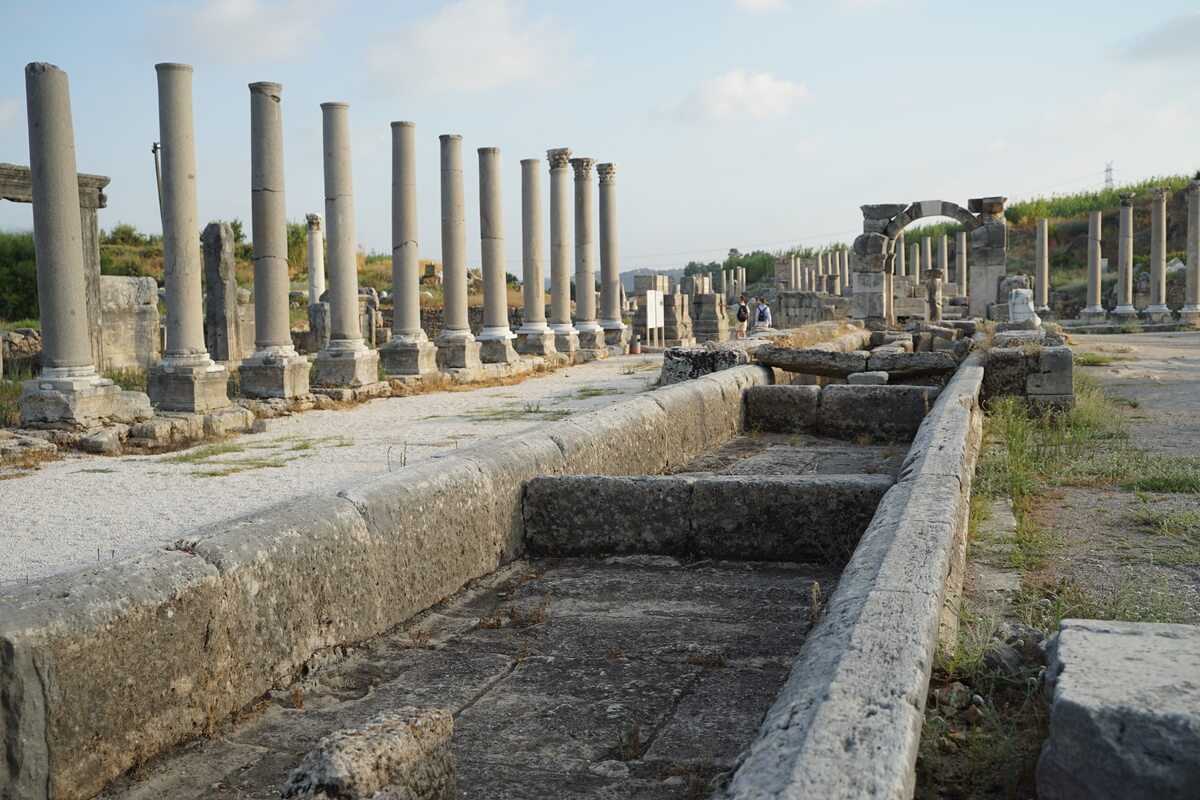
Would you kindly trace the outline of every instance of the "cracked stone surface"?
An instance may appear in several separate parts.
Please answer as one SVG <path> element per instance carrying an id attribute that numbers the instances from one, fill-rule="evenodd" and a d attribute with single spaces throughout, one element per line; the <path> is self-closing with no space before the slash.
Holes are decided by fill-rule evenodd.
<path id="1" fill-rule="evenodd" d="M 815 564 L 576 558 L 518 561 L 475 583 L 391 633 L 363 645 L 319 656 L 295 685 L 280 687 L 212 737 L 186 744 L 111 787 L 100 797 L 125 800 L 156 798 L 276 798 L 288 774 L 323 736 L 405 706 L 447 708 L 454 714 L 453 752 L 460 798 L 682 798 L 708 795 L 711 780 L 728 769 L 751 740 L 784 680 L 810 626 L 812 596 L 829 597 L 837 578 L 828 566 Z"/>

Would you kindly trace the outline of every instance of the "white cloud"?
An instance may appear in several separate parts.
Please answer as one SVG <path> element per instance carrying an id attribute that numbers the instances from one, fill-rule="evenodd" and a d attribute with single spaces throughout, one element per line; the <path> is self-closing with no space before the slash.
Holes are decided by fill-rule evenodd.
<path id="1" fill-rule="evenodd" d="M 757 14 L 769 13 L 786 9 L 788 6 L 788 0 L 734 0 L 734 4 L 737 9 L 746 13 Z"/>
<path id="2" fill-rule="evenodd" d="M 174 2 L 153 10 L 151 40 L 156 50 L 167 48 L 163 57 L 195 60 L 207 58 L 246 63 L 256 63 L 294 59 L 310 53 L 313 45 L 320 40 L 322 23 L 338 6 L 337 0 L 190 0 L 190 2 Z"/>
<path id="3" fill-rule="evenodd" d="M 530 18 L 515 0 L 457 0 L 433 16 L 412 24 L 367 51 L 366 64 L 394 89 L 409 88 L 421 93 L 454 92 L 480 92 L 521 84 L 543 87 L 561 86 L 587 65 L 587 60 L 574 57 L 569 51 L 570 33 L 551 13 Z"/>
<path id="4" fill-rule="evenodd" d="M 22 118 L 23 105 L 18 99 L 8 99 L 6 100 L 0 100 L 0 134 L 4 134 L 11 128 L 15 126 Z"/>
<path id="5" fill-rule="evenodd" d="M 797 104 L 811 100 L 811 94 L 805 85 L 776 77 L 768 72 L 738 69 L 703 82 L 695 87 L 675 109 L 676 115 L 688 119 L 700 119 L 719 122 L 743 118 L 760 119 L 778 118 L 787 115 Z"/>

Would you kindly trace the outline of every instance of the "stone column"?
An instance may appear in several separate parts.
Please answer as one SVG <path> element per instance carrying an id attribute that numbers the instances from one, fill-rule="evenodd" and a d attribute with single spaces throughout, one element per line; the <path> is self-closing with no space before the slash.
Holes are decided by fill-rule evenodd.
<path id="1" fill-rule="evenodd" d="M 907 266 L 910 274 L 919 281 L 922 273 L 921 251 L 919 242 L 913 242 L 910 246 L 910 259 L 911 263 Z"/>
<path id="2" fill-rule="evenodd" d="M 551 356 L 556 354 L 554 333 L 546 322 L 545 301 L 545 283 L 543 249 L 542 208 L 539 170 L 541 163 L 539 159 L 525 159 L 521 161 L 522 173 L 522 268 L 523 290 L 523 323 L 516 332 L 518 338 L 517 351 L 523 355 Z"/>
<path id="3" fill-rule="evenodd" d="M 876 329 L 888 324 L 891 312 L 888 263 L 892 255 L 893 244 L 887 235 L 881 232 L 903 207 L 895 204 L 861 205 L 863 217 L 863 233 L 854 240 L 855 270 L 852 275 L 853 286 L 850 305 L 851 316 L 863 320 L 867 326 Z"/>
<path id="4" fill-rule="evenodd" d="M 324 240 L 322 215 L 318 213 L 311 213 L 306 215 L 308 238 L 307 264 L 309 305 L 319 303 L 325 291 Z"/>
<path id="5" fill-rule="evenodd" d="M 835 251 L 833 254 L 834 260 L 831 266 L 830 273 L 826 281 L 826 290 L 832 296 L 840 296 L 842 265 L 844 257 L 844 251 Z"/>
<path id="6" fill-rule="evenodd" d="M 437 363 L 439 369 L 475 369 L 481 366 L 480 353 L 481 346 L 469 329 L 464 195 L 461 145 L 462 136 L 445 134 L 440 136 L 441 243 L 443 266 L 443 292 L 444 298 L 443 329 L 434 342 L 438 346 Z"/>
<path id="7" fill-rule="evenodd" d="M 1035 263 L 1036 276 L 1035 281 L 1036 286 L 1035 299 L 1037 314 L 1045 316 L 1049 311 L 1048 304 L 1049 286 L 1048 247 L 1048 221 L 1044 219 L 1039 219 L 1036 224 Z"/>
<path id="8" fill-rule="evenodd" d="M 934 267 L 926 272 L 926 322 L 935 323 L 942 321 L 942 284 L 943 270 Z"/>
<path id="9" fill-rule="evenodd" d="M 149 417 L 152 412 L 145 394 L 123 391 L 96 373 L 86 308 L 87 295 L 80 202 L 67 73 L 48 63 L 29 63 L 25 69 L 36 270 L 43 347 L 41 374 L 23 384 L 20 398 L 21 426 L 52 426 L 93 427 L 109 419 L 128 423 Z"/>
<path id="10" fill-rule="evenodd" d="M 148 372 L 148 394 L 155 407 L 167 411 L 205 412 L 227 406 L 227 370 L 209 357 L 203 338 L 200 233 L 196 191 L 192 97 L 192 68 L 186 65 L 163 63 L 157 65 L 162 185 L 161 205 L 163 226 L 164 270 L 167 309 L 166 342 L 163 360 Z"/>
<path id="11" fill-rule="evenodd" d="M 606 354 L 603 330 L 596 320 L 596 305 L 593 228 L 593 215 L 591 181 L 594 159 L 578 157 L 570 160 L 574 173 L 574 230 L 576 314 L 575 327 L 579 334 L 580 349 L 592 358 L 603 358 Z"/>
<path id="12" fill-rule="evenodd" d="M 620 294 L 621 290 L 615 177 L 617 164 L 609 162 L 597 165 L 599 184 L 599 218 L 601 281 L 601 294 L 600 325 L 604 332 L 607 346 L 620 348 L 624 353 L 628 353 L 628 332 L 621 316 Z"/>
<path id="13" fill-rule="evenodd" d="M 328 228 L 329 272 L 330 342 L 315 358 L 315 383 L 321 386 L 356 388 L 379 382 L 379 355 L 364 342 L 359 319 L 357 268 L 357 246 L 355 232 L 348 104 L 335 102 L 322 103 L 325 217 Z"/>
<path id="14" fill-rule="evenodd" d="M 917 273 L 927 275 L 928 270 L 936 268 L 933 258 L 932 242 L 931 237 L 926 236 L 921 238 L 921 263 L 924 273 Z"/>
<path id="15" fill-rule="evenodd" d="M 956 235 L 956 278 L 958 286 L 958 296 L 963 297 L 968 296 L 968 244 L 966 231 L 959 231 Z"/>
<path id="16" fill-rule="evenodd" d="M 1007 224 L 1003 214 L 1007 198 L 1000 196 L 983 197 L 968 200 L 968 211 L 978 215 L 980 226 L 970 231 L 971 249 L 969 308 L 974 316 L 985 316 L 990 305 L 998 302 L 1007 303 L 1009 298 L 997 298 L 999 285 L 1007 270 Z"/>
<path id="17" fill-rule="evenodd" d="M 1088 244 L 1087 293 L 1087 305 L 1080 313 L 1080 320 L 1091 323 L 1103 322 L 1107 316 L 1101 302 L 1101 227 L 1102 221 L 1101 212 L 1090 212 L 1089 217 Z"/>
<path id="18" fill-rule="evenodd" d="M 550 328 L 555 334 L 555 344 L 556 350 L 570 357 L 580 349 L 578 333 L 571 321 L 570 280 L 572 263 L 570 233 L 570 180 L 569 171 L 571 151 L 567 148 L 547 150 L 550 176 L 551 315 Z"/>
<path id="19" fill-rule="evenodd" d="M 481 252 L 481 268 L 484 297 L 484 325 L 477 339 L 481 345 L 480 356 L 483 363 L 511 364 L 519 359 L 511 342 L 517 337 L 509 328 L 503 229 L 500 152 L 498 147 L 478 148 Z"/>
<path id="20" fill-rule="evenodd" d="M 1133 263 L 1132 194 L 1121 194 L 1120 198 L 1119 217 L 1117 303 L 1113 313 L 1114 320 L 1120 322 L 1137 321 L 1137 312 L 1133 304 Z"/>
<path id="21" fill-rule="evenodd" d="M 237 297 L 239 289 L 236 283 L 233 234 L 230 224 L 223 222 L 211 222 L 205 228 L 201 236 L 204 263 L 205 305 L 205 323 L 206 347 L 212 359 L 239 365 L 243 358 L 243 345 L 241 341 L 240 311 Z"/>
<path id="22" fill-rule="evenodd" d="M 728 274 L 728 270 L 722 269 L 720 273 L 720 291 L 723 297 L 727 300 L 729 295 Z"/>
<path id="23" fill-rule="evenodd" d="M 942 272 L 944 276 L 948 274 L 949 268 L 948 235 L 942 233 L 938 240 L 937 263 L 936 268 Z"/>
<path id="24" fill-rule="evenodd" d="M 255 352 L 240 368 L 240 393 L 247 397 L 289 399 L 309 392 L 309 364 L 307 358 L 298 355 L 291 340 L 289 301 L 290 280 L 288 269 L 281 99 L 282 88 L 278 83 L 261 82 L 250 84 L 251 108 L 251 181 L 255 324 Z"/>
<path id="25" fill-rule="evenodd" d="M 1166 205 L 1169 188 L 1165 187 L 1154 187 L 1151 214 L 1151 302 L 1147 309 L 1149 320 L 1157 323 L 1170 321 L 1170 311 L 1166 303 Z"/>
<path id="26" fill-rule="evenodd" d="M 1185 303 L 1180 312 L 1180 323 L 1193 327 L 1200 327 L 1200 178 L 1189 181 L 1187 192 L 1187 253 Z"/>
<path id="27" fill-rule="evenodd" d="M 842 293 L 842 287 L 848 287 L 850 283 L 850 262 L 851 254 L 849 250 L 843 250 L 841 258 L 841 268 L 839 282 L 839 297 Z"/>
<path id="28" fill-rule="evenodd" d="M 906 249 L 904 233 L 901 231 L 896 240 L 895 247 L 895 276 L 903 277 L 907 275 L 906 253 Z"/>
<path id="29" fill-rule="evenodd" d="M 421 324 L 420 303 L 420 278 L 415 153 L 415 124 L 408 121 L 396 121 L 391 123 L 392 139 L 392 182 L 391 205 L 393 312 L 390 340 L 378 350 L 387 377 L 403 380 L 408 376 L 423 376 L 437 372 L 436 355 L 438 350 L 429 340 Z"/>

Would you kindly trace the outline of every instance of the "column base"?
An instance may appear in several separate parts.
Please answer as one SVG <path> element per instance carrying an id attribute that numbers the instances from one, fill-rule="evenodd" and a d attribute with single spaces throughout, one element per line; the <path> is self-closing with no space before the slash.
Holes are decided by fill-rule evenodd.
<path id="1" fill-rule="evenodd" d="M 608 353 L 605 338 L 605 332 L 601 329 L 596 330 L 583 330 L 578 333 L 579 350 L 583 352 L 586 356 L 592 359 L 597 359 L 607 357 Z"/>
<path id="2" fill-rule="evenodd" d="M 605 343 L 610 348 L 621 348 L 623 354 L 627 354 L 631 337 L 631 330 L 627 327 L 623 325 L 619 328 L 609 328 L 605 329 Z"/>
<path id="3" fill-rule="evenodd" d="M 1166 305 L 1160 304 L 1148 306 L 1146 310 L 1148 321 L 1155 323 L 1167 323 L 1172 321 L 1172 316 L 1170 310 Z"/>
<path id="4" fill-rule="evenodd" d="M 512 364 L 520 359 L 512 344 L 513 339 L 505 338 L 487 339 L 479 341 L 479 357 L 481 362 L 487 364 Z"/>
<path id="5" fill-rule="evenodd" d="M 1117 323 L 1123 323 L 1136 322 L 1138 319 L 1138 312 L 1132 305 L 1119 305 L 1112 311 L 1112 320 Z"/>
<path id="6" fill-rule="evenodd" d="M 259 399 L 279 398 L 289 399 L 309 393 L 309 381 L 310 365 L 307 357 L 295 354 L 256 353 L 250 359 L 245 360 L 239 370 L 240 395 L 244 397 Z"/>
<path id="7" fill-rule="evenodd" d="M 228 371 L 224 366 L 210 361 L 193 365 L 180 365 L 167 361 L 163 361 L 149 370 L 147 378 L 147 393 L 154 408 L 159 410 L 203 413 L 225 407 L 230 404 L 227 393 L 228 381 Z"/>
<path id="8" fill-rule="evenodd" d="M 522 332 L 519 328 L 517 334 L 518 338 L 516 348 L 518 353 L 522 355 L 549 356 L 557 353 L 556 342 L 556 334 L 548 329 L 536 332 Z"/>
<path id="9" fill-rule="evenodd" d="M 1180 312 L 1180 323 L 1191 328 L 1200 328 L 1200 306 L 1192 305 L 1185 305 Z"/>
<path id="10" fill-rule="evenodd" d="M 131 424 L 150 419 L 154 413 L 147 395 L 141 392 L 123 391 L 109 380 L 94 375 L 89 377 L 58 379 L 35 378 L 24 382 L 19 400 L 22 427 L 93 428 L 109 422 Z"/>
<path id="11" fill-rule="evenodd" d="M 437 372 L 437 346 L 427 340 L 419 341 L 412 339 L 402 339 L 394 338 L 377 351 L 385 374 L 390 377 L 425 375 Z"/>
<path id="12" fill-rule="evenodd" d="M 1104 323 L 1107 319 L 1107 312 L 1101 307 L 1086 307 L 1079 313 L 1079 320 L 1089 324 L 1097 324 Z"/>
<path id="13" fill-rule="evenodd" d="M 580 347 L 578 333 L 572 329 L 568 332 L 558 331 L 554 331 L 555 341 L 554 343 L 556 351 L 569 356 L 578 351 Z"/>
<path id="14" fill-rule="evenodd" d="M 315 369 L 311 382 L 316 387 L 327 387 L 359 388 L 379 382 L 379 355 L 377 351 L 369 349 L 361 340 L 357 342 L 357 347 L 342 340 L 333 340 L 329 347 L 317 354 L 314 361 Z"/>
<path id="15" fill-rule="evenodd" d="M 436 363 L 438 369 L 442 371 L 450 369 L 470 369 L 482 367 L 480 355 L 481 345 L 478 341 L 459 338 L 437 342 Z"/>

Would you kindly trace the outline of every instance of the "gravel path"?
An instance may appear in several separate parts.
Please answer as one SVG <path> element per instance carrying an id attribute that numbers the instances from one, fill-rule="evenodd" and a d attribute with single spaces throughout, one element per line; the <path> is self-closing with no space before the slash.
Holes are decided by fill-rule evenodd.
<path id="1" fill-rule="evenodd" d="M 277 420 L 269 432 L 243 436 L 173 454 L 112 458 L 71 455 L 25 477 L 0 481 L 0 504 L 6 523 L 0 537 L 0 587 L 127 554 L 153 543 L 173 541 L 181 531 L 290 500 L 320 488 L 333 489 L 483 438 L 529 430 L 549 421 L 630 398 L 656 380 L 661 356 L 628 356 L 591 362 L 507 386 L 376 400 L 349 410 L 313 411 Z"/>

